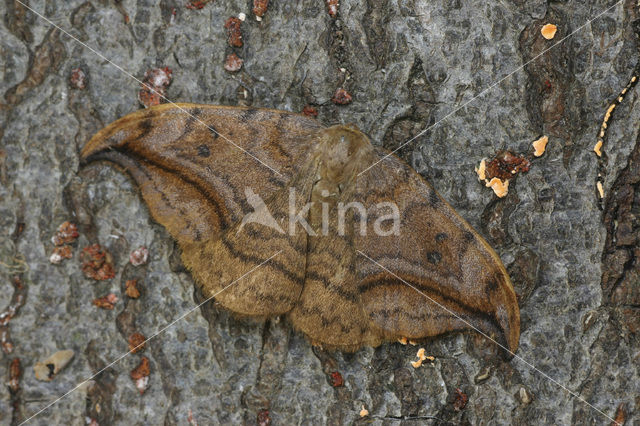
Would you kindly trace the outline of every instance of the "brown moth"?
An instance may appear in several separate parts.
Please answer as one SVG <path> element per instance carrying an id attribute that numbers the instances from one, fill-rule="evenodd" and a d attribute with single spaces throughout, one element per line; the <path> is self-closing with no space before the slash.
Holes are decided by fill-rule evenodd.
<path id="1" fill-rule="evenodd" d="M 508 274 L 496 253 L 418 173 L 394 155 L 359 174 L 389 152 L 371 144 L 368 138 L 353 126 L 324 127 L 311 117 L 278 110 L 187 104 L 166 104 L 129 114 L 99 131 L 82 150 L 81 161 L 107 160 L 124 168 L 137 183 L 154 219 L 166 228 L 180 245 L 183 261 L 206 297 L 214 295 L 221 305 L 239 315 L 262 318 L 284 315 L 315 344 L 348 351 L 402 338 L 418 340 L 450 332 L 477 328 L 515 353 L 519 339 L 519 308 Z M 238 146 L 274 169 L 276 173 L 241 151 Z"/>

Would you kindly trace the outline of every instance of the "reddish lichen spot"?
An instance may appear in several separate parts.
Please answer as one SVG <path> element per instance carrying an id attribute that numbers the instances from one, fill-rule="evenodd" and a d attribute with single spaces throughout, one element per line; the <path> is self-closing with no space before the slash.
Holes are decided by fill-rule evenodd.
<path id="1" fill-rule="evenodd" d="M 187 420 L 189 424 L 193 426 L 197 426 L 198 424 L 196 419 L 195 418 L 191 409 L 189 409 Z"/>
<path id="2" fill-rule="evenodd" d="M 141 104 L 147 107 L 158 105 L 164 101 L 166 89 L 170 84 L 172 79 L 172 70 L 167 67 L 162 68 L 156 68 L 146 71 L 143 79 L 142 86 L 138 94 L 138 97 Z"/>
<path id="3" fill-rule="evenodd" d="M 234 53 L 230 53 L 225 60 L 224 69 L 230 72 L 235 72 L 239 71 L 242 67 L 243 63 L 243 60 Z"/>
<path id="4" fill-rule="evenodd" d="M 80 68 L 75 68 L 71 70 L 70 79 L 70 84 L 72 88 L 81 90 L 86 88 L 87 82 L 87 77 L 84 71 Z"/>
<path id="5" fill-rule="evenodd" d="M 140 266 L 147 263 L 149 254 L 148 250 L 145 246 L 141 246 L 135 250 L 130 253 L 129 262 L 134 266 Z"/>
<path id="6" fill-rule="evenodd" d="M 0 328 L 0 345 L 4 353 L 10 353 L 13 351 L 14 347 L 10 339 L 9 331 L 7 327 L 4 327 Z"/>
<path id="7" fill-rule="evenodd" d="M 340 89 L 337 89 L 333 96 L 331 100 L 336 104 L 339 105 L 346 105 L 351 103 L 352 101 L 352 95 L 344 89 L 342 88 L 338 88 Z"/>
<path id="8" fill-rule="evenodd" d="M 331 378 L 331 385 L 334 387 L 340 387 L 344 385 L 344 380 L 340 372 L 336 371 L 330 374 Z"/>
<path id="9" fill-rule="evenodd" d="M 203 9 L 206 4 L 206 2 L 204 1 L 190 1 L 186 6 L 187 9 L 196 10 L 198 10 Z"/>
<path id="10" fill-rule="evenodd" d="M 115 304 L 118 300 L 118 297 L 113 293 L 111 293 L 107 295 L 100 298 L 94 299 L 92 303 L 96 306 L 102 309 L 111 310 L 113 310 Z"/>
<path id="11" fill-rule="evenodd" d="M 20 276 L 15 275 L 12 280 L 12 284 L 14 288 L 14 292 L 11 301 L 5 310 L 0 313 L 0 347 L 4 353 L 11 353 L 14 347 L 10 338 L 9 327 L 9 323 L 15 316 L 24 304 L 25 300 L 25 294 L 26 288 L 23 284 Z"/>
<path id="12" fill-rule="evenodd" d="M 308 105 L 306 105 L 303 109 L 302 114 L 311 117 L 316 117 L 318 116 L 318 112 L 316 108 L 312 106 Z"/>
<path id="13" fill-rule="evenodd" d="M 150 371 L 149 361 L 147 357 L 142 357 L 139 365 L 131 371 L 130 376 L 134 382 L 136 387 L 141 394 L 145 392 L 148 386 Z"/>
<path id="14" fill-rule="evenodd" d="M 331 18 L 335 18 L 338 14 L 339 0 L 325 0 L 327 6 L 328 12 Z"/>
<path id="15" fill-rule="evenodd" d="M 269 410 L 264 409 L 264 410 L 259 411 L 257 417 L 257 425 L 260 426 L 267 426 L 271 425 L 271 420 Z"/>
<path id="16" fill-rule="evenodd" d="M 20 378 L 22 374 L 22 371 L 19 358 L 14 358 L 10 364 L 9 373 L 9 380 L 7 384 L 11 393 L 14 394 L 18 392 L 20 388 Z"/>
<path id="17" fill-rule="evenodd" d="M 460 411 L 466 407 L 468 400 L 468 396 L 464 393 L 458 388 L 456 388 L 455 393 L 453 404 L 453 406 L 456 411 Z"/>
<path id="18" fill-rule="evenodd" d="M 614 420 L 611 424 L 611 426 L 617 426 L 624 425 L 626 421 L 627 414 L 626 411 L 626 404 L 624 403 L 620 403 L 617 408 Z"/>
<path id="19" fill-rule="evenodd" d="M 517 155 L 510 151 L 500 151 L 493 160 L 486 163 L 485 176 L 489 180 L 495 177 L 504 180 L 513 178 L 517 173 L 529 171 L 531 165 L 530 161 L 521 155 Z"/>
<path id="20" fill-rule="evenodd" d="M 68 244 L 63 246 L 55 247 L 49 259 L 50 263 L 57 264 L 61 263 L 64 259 L 68 259 L 72 258 L 72 248 Z"/>
<path id="21" fill-rule="evenodd" d="M 131 280 L 127 280 L 125 284 L 125 294 L 129 297 L 133 299 L 137 299 L 140 295 L 140 291 L 137 288 L 137 279 L 133 279 Z"/>
<path id="22" fill-rule="evenodd" d="M 130 336 L 128 340 L 129 348 L 130 352 L 135 353 L 143 351 L 145 349 L 145 345 L 146 337 L 140 333 L 136 332 Z"/>
<path id="23" fill-rule="evenodd" d="M 228 42 L 231 47 L 243 47 L 243 41 L 241 27 L 242 22 L 239 18 L 235 17 L 230 17 L 225 22 L 224 26 L 227 30 L 228 36 Z"/>
<path id="24" fill-rule="evenodd" d="M 82 265 L 82 270 L 85 276 L 97 280 L 105 280 L 113 278 L 115 275 L 112 258 L 108 251 L 98 244 L 94 244 L 84 248 L 81 253 L 80 258 Z"/>
<path id="25" fill-rule="evenodd" d="M 57 231 L 54 235 L 51 240 L 54 245 L 59 246 L 65 244 L 69 244 L 74 242 L 79 235 L 76 224 L 66 221 L 59 226 Z"/>
<path id="26" fill-rule="evenodd" d="M 270 0 L 254 0 L 253 3 L 253 7 L 252 11 L 257 17 L 261 17 L 266 13 L 269 1 Z"/>

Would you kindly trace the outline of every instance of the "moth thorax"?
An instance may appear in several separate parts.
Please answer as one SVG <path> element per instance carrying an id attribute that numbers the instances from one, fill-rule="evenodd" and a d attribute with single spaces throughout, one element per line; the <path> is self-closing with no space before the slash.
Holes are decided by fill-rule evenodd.
<path id="1" fill-rule="evenodd" d="M 320 171 L 321 177 L 337 184 L 341 184 L 353 178 L 361 168 L 366 159 L 372 151 L 372 147 L 367 137 L 353 125 L 337 125 L 321 131 L 320 135 L 321 162 Z"/>

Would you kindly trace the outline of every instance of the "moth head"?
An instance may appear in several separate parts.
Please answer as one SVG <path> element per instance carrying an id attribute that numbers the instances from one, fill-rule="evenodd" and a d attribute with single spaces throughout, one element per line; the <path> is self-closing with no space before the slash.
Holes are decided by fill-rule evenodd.
<path id="1" fill-rule="evenodd" d="M 373 153 L 373 148 L 367 136 L 363 133 L 353 124 L 337 125 L 322 130 L 318 132 L 318 141 L 320 161 L 321 162 L 320 171 L 322 178 L 327 179 L 338 184 L 342 183 L 350 179 L 362 169 L 369 164 Z"/>

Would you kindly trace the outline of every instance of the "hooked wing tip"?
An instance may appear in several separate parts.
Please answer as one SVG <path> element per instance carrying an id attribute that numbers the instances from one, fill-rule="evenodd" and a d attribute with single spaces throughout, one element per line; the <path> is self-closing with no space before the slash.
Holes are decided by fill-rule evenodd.
<path id="1" fill-rule="evenodd" d="M 503 336 L 504 355 L 507 359 L 511 359 L 514 355 L 518 348 L 520 333 L 520 316 L 517 298 L 509 277 L 505 271 L 500 282 L 501 290 L 504 296 L 501 302 L 497 304 L 495 314 L 501 329 Z"/>
<path id="2" fill-rule="evenodd" d="M 80 164 L 85 165 L 95 160 L 103 159 L 99 154 L 113 149 L 127 139 L 132 139 L 139 127 L 137 125 L 141 117 L 141 113 L 137 112 L 128 115 L 110 124 L 99 131 L 85 144 L 80 153 Z"/>

